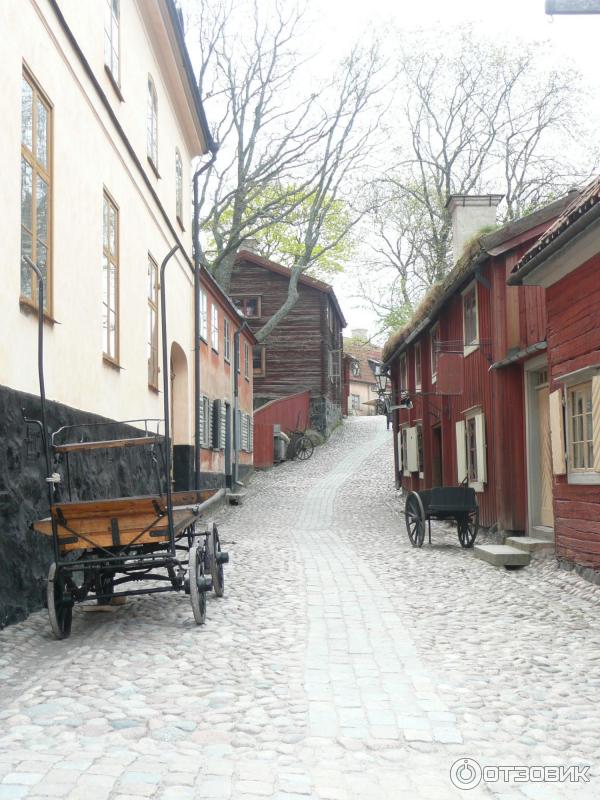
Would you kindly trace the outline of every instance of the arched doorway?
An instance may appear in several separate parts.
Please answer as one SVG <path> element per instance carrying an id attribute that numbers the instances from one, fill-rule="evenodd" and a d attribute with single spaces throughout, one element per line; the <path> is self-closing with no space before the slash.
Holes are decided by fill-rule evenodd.
<path id="1" fill-rule="evenodd" d="M 191 478 L 190 469 L 193 464 L 192 451 L 190 440 L 190 424 L 187 358 L 182 348 L 176 341 L 171 345 L 170 366 L 171 389 L 170 408 L 170 416 L 171 436 L 173 447 L 173 480 L 175 490 L 186 490 L 191 488 Z"/>

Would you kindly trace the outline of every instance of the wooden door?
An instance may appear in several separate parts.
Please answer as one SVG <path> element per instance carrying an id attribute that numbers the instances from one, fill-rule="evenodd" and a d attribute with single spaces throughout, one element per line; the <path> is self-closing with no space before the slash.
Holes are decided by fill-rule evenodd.
<path id="1" fill-rule="evenodd" d="M 549 405 L 549 386 L 538 387 L 537 394 L 540 458 L 539 511 L 539 521 L 542 526 L 554 527 L 554 522 L 552 502 L 552 485 L 553 479 Z"/>

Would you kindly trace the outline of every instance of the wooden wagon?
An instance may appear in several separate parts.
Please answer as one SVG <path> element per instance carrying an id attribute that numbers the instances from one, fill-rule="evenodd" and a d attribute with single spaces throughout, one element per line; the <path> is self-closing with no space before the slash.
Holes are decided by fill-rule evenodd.
<path id="1" fill-rule="evenodd" d="M 87 438 L 87 428 L 99 430 L 114 423 L 62 427 L 49 435 L 46 419 L 43 355 L 43 275 L 29 257 L 23 260 L 38 274 L 38 367 L 41 407 L 41 420 L 26 419 L 27 423 L 39 426 L 44 452 L 50 515 L 32 524 L 35 532 L 52 538 L 54 558 L 48 573 L 46 596 L 51 627 L 56 638 L 63 639 L 70 636 L 73 604 L 94 598 L 101 604 L 111 602 L 113 598 L 181 590 L 189 595 L 196 624 L 204 624 L 206 612 L 206 592 L 213 589 L 218 597 L 224 593 L 223 565 L 228 562 L 228 554 L 222 550 L 217 525 L 201 526 L 198 518 L 217 490 L 173 492 L 171 485 L 171 450 L 164 269 L 175 247 L 161 264 L 161 292 L 164 418 L 160 420 L 128 420 L 124 424 L 131 435 L 124 438 Z M 134 447 L 151 448 L 156 475 L 156 492 L 144 496 L 86 500 L 73 499 L 69 459 L 71 454 Z"/>
<path id="2" fill-rule="evenodd" d="M 414 491 L 408 494 L 405 505 L 405 523 L 410 542 L 415 547 L 421 547 L 424 541 L 426 525 L 428 530 L 429 543 L 431 544 L 431 519 L 455 521 L 460 546 L 464 548 L 473 548 L 478 531 L 479 523 L 479 510 L 474 489 L 464 485 L 453 487 L 439 487 L 428 490 Z"/>

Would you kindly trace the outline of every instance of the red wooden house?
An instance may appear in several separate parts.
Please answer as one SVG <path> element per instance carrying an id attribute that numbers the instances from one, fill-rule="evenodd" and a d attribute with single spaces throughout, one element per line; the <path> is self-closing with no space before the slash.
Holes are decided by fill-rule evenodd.
<path id="1" fill-rule="evenodd" d="M 556 554 L 565 566 L 574 567 L 587 577 L 600 583 L 600 177 L 576 197 L 556 221 L 518 263 L 509 282 L 525 291 L 538 286 L 545 290 L 548 325 L 548 359 L 550 394 L 550 419 L 553 469 L 553 505 L 555 521 Z"/>
<path id="2" fill-rule="evenodd" d="M 518 260 L 566 206 L 566 198 L 485 235 L 475 235 L 485 222 L 481 214 L 487 203 L 489 222 L 494 220 L 498 196 L 460 197 L 451 200 L 455 251 L 463 253 L 445 281 L 432 289 L 406 327 L 391 337 L 383 352 L 384 367 L 390 370 L 394 405 L 411 406 L 396 409 L 393 416 L 396 485 L 408 490 L 458 484 L 466 479 L 477 492 L 481 524 L 509 532 L 552 526 L 549 480 L 541 480 L 528 495 L 527 472 L 549 474 L 548 449 L 547 379 L 544 294 L 538 288 L 509 288 L 505 281 Z M 536 435 L 526 438 L 525 418 Z"/>

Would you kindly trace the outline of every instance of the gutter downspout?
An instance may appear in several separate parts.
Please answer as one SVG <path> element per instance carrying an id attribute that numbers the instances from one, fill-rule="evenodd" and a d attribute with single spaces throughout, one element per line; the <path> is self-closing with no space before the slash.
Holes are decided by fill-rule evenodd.
<path id="1" fill-rule="evenodd" d="M 239 480 L 239 433 L 238 429 L 239 395 L 239 376 L 241 356 L 240 343 L 242 332 L 246 329 L 251 330 L 248 324 L 245 320 L 242 325 L 237 329 L 234 335 L 234 392 L 233 415 L 233 441 L 234 445 L 233 450 L 234 455 L 233 466 L 233 488 L 237 485 L 243 485 Z"/>
<path id="2" fill-rule="evenodd" d="M 199 490 L 201 481 L 201 433 L 199 425 L 200 413 L 201 387 L 200 331 L 200 295 L 201 289 L 202 253 L 200 244 L 199 215 L 199 177 L 214 164 L 217 154 L 215 149 L 209 161 L 195 172 L 193 179 L 193 228 L 192 232 L 193 244 L 194 272 L 194 489 Z"/>

